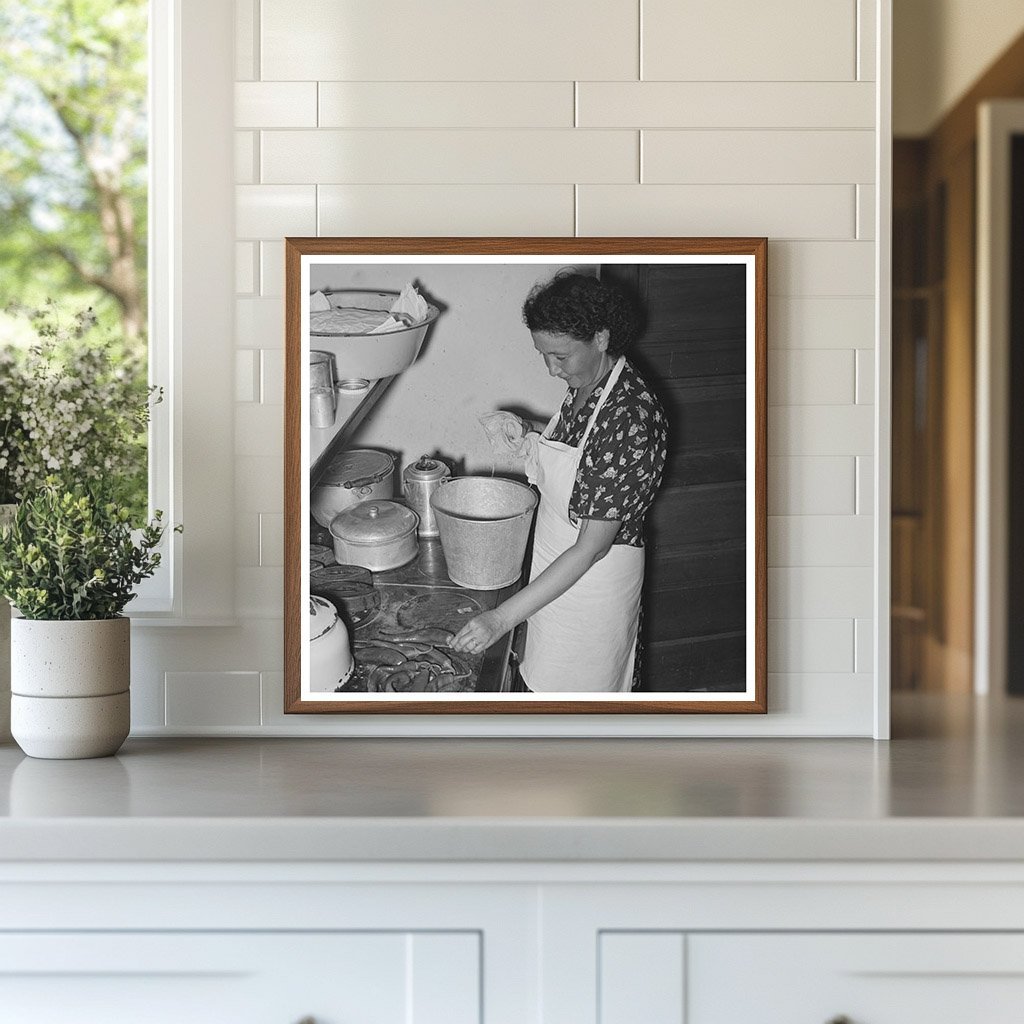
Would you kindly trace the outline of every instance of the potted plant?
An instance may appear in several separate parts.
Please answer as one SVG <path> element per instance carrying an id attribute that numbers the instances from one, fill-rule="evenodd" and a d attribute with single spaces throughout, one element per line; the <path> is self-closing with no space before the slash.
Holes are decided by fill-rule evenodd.
<path id="1" fill-rule="evenodd" d="M 121 615 L 137 584 L 153 573 L 161 560 L 156 548 L 164 533 L 160 512 L 140 530 L 133 530 L 129 510 L 108 498 L 102 488 L 79 485 L 68 488 L 53 476 L 18 505 L 11 523 L 0 529 L 0 591 L 16 609 L 11 621 L 11 732 L 27 755 L 50 758 L 79 758 L 114 754 L 130 730 L 130 620 Z"/>
<path id="2" fill-rule="evenodd" d="M 50 299 L 40 309 L 19 305 L 6 308 L 8 334 L 21 343 L 0 345 L 0 525 L 11 520 L 19 503 L 37 493 L 50 475 L 104 492 L 104 502 L 114 502 L 135 525 L 144 522 L 147 514 L 147 427 L 151 406 L 161 400 L 161 390 L 148 386 L 139 356 L 120 350 L 118 341 L 97 331 L 97 319 L 91 308 L 67 313 Z M 9 737 L 10 649 L 10 607 L 0 595 L 0 741 Z"/>

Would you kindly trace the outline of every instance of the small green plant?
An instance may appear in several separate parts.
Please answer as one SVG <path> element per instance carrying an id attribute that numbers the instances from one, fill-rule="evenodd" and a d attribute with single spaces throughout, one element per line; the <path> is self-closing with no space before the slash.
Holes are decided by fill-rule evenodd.
<path id="1" fill-rule="evenodd" d="M 133 531 L 128 510 L 110 499 L 100 490 L 81 485 L 66 489 L 56 477 L 48 477 L 39 488 L 20 503 L 9 526 L 0 527 L 0 591 L 27 620 L 87 620 L 119 617 L 138 583 L 153 574 L 162 559 L 156 549 L 165 531 L 160 511 L 140 531 Z"/>

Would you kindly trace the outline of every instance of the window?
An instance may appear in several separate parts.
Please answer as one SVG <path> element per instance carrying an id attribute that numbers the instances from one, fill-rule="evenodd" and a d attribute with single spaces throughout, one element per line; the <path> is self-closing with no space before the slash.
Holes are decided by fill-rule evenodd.
<path id="1" fill-rule="evenodd" d="M 138 343 L 151 381 L 164 389 L 164 401 L 154 408 L 149 441 L 148 506 L 164 510 L 167 521 L 186 525 L 183 537 L 168 535 L 161 571 L 141 589 L 129 613 L 161 622 L 221 622 L 233 614 L 233 250 L 233 2 L 224 0 L 25 0 L 0 8 L 0 206 L 0 282 L 22 294 L 0 294 L 0 300 L 37 301 L 48 290 L 62 296 L 87 295 L 90 275 L 98 313 L 110 323 L 118 322 L 126 344 Z M 13 273 L 8 260 L 33 232 L 49 239 L 36 250 L 48 253 L 45 272 L 37 254 L 21 261 Z M 105 129 L 88 144 L 83 130 L 91 118 Z M 135 229 L 132 243 L 114 236 L 131 219 Z M 36 86 L 24 77 L 12 84 L 15 70 L 36 72 Z M 63 187 L 45 188 L 43 174 Z M 148 97 L 138 104 L 148 76 Z M 115 208 L 132 215 L 110 218 Z M 73 102 L 63 113 L 53 106 Z"/>

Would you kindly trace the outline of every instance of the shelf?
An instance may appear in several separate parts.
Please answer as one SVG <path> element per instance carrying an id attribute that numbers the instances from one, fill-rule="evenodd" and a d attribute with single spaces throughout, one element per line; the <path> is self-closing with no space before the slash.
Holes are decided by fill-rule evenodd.
<path id="1" fill-rule="evenodd" d="M 309 486 L 314 486 L 318 483 L 321 475 L 335 453 L 342 449 L 352 437 L 356 430 L 393 380 L 393 376 L 374 381 L 365 393 L 357 395 L 339 393 L 335 423 L 331 428 L 310 428 L 309 459 L 310 463 Z"/>

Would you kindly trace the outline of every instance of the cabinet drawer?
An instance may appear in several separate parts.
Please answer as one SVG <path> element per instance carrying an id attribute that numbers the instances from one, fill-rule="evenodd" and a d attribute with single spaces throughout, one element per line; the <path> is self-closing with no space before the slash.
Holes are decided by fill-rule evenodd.
<path id="1" fill-rule="evenodd" d="M 686 1024 L 723 1024 L 730 1021 L 755 1021 L 759 1024 L 822 1024 L 843 1017 L 855 1024 L 1004 1024 L 1020 1019 L 1024 999 L 1024 936 L 1013 934 L 858 934 L 690 934 L 686 942 Z"/>
<path id="2" fill-rule="evenodd" d="M 145 1021 L 149 1024 L 181 1024 L 184 1020 L 225 1024 L 297 1024 L 300 1020 L 322 1024 L 406 1024 L 481 1024 L 480 934 L 476 932 L 373 933 L 78 933 L 70 934 L 5 934 L 0 939 L 0 998 L 3 1019 L 41 1024 L 81 1024 L 85 1021 Z"/>

